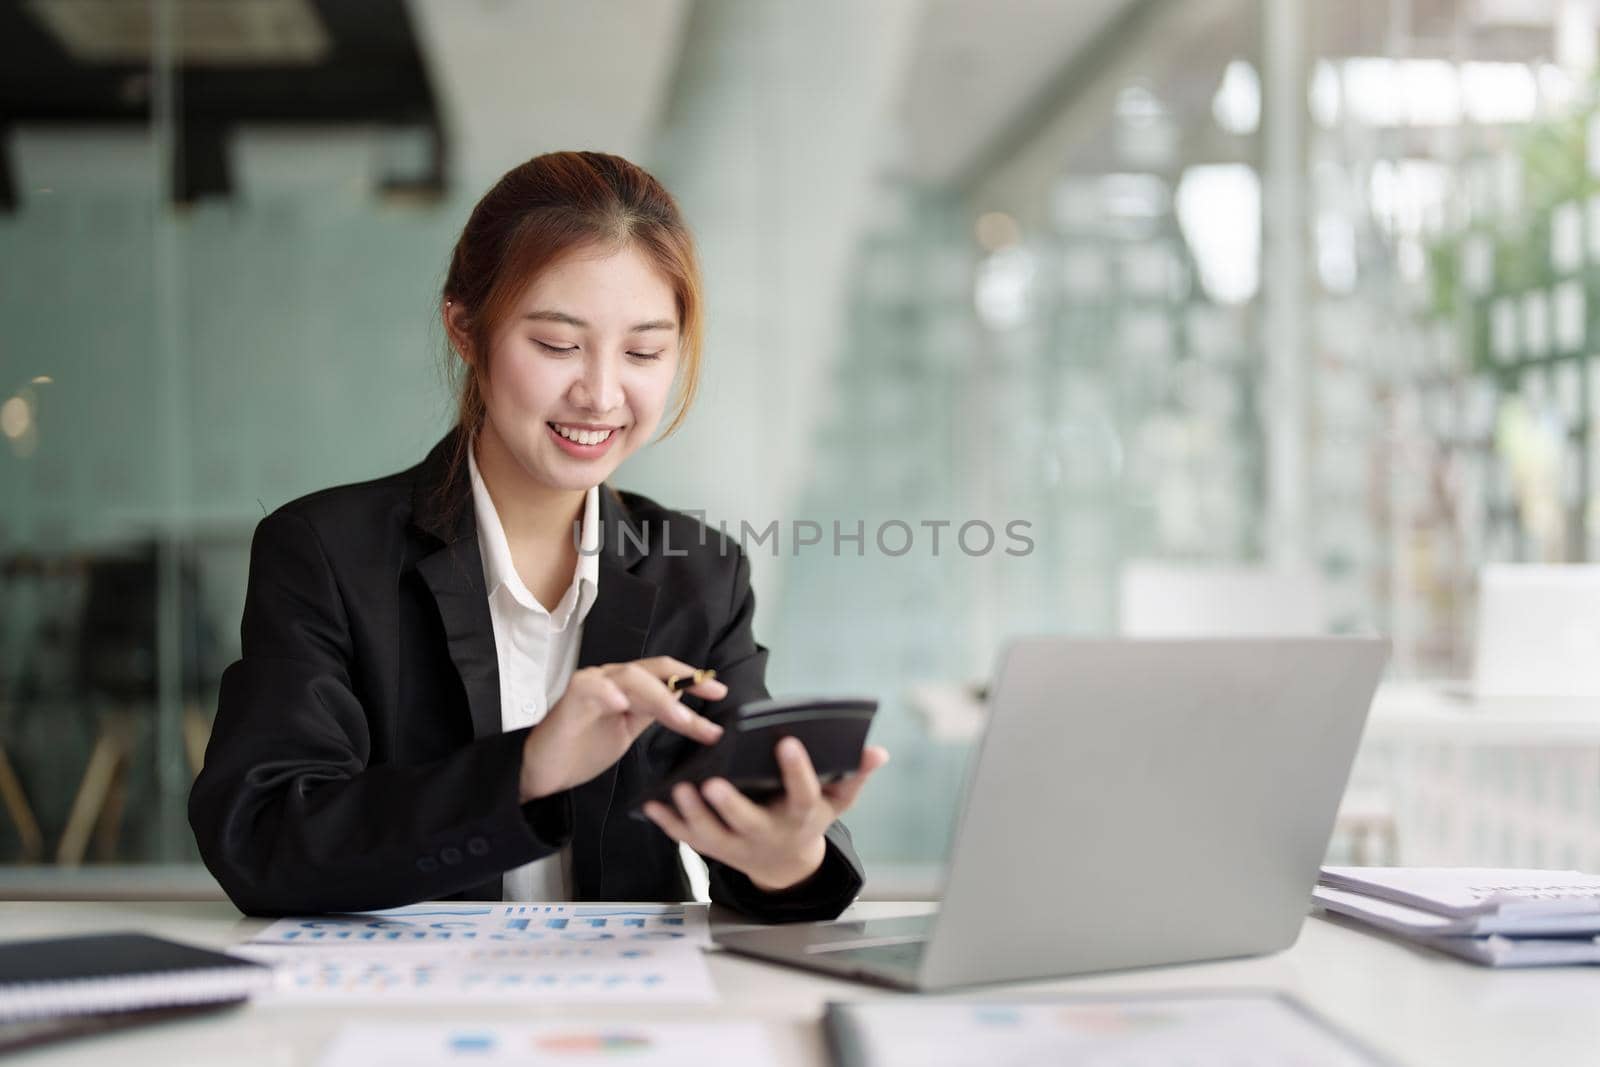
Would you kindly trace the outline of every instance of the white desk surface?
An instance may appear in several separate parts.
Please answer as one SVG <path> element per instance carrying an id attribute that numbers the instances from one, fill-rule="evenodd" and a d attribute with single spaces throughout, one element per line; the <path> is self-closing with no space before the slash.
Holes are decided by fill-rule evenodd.
<path id="1" fill-rule="evenodd" d="M 1366 933 L 1336 920 L 1311 917 L 1295 946 L 1274 956 L 987 988 L 967 995 L 995 998 L 1045 992 L 1107 993 L 1261 987 L 1286 991 L 1403 1065 L 1454 1067 L 1600 1064 L 1600 967 L 1495 972 Z M 8 1061 L 28 1067 L 225 1064 L 229 1067 L 313 1065 L 340 1024 L 361 1019 L 509 1022 L 546 1018 L 652 1021 L 758 1020 L 765 1023 L 785 1065 L 826 1064 L 818 1019 L 826 1001 L 901 995 L 715 952 L 709 965 L 722 1000 L 714 1004 L 651 1007 L 485 1006 L 470 1013 L 448 1008 L 255 1005 L 217 1016 L 154 1026 L 46 1047 Z M 0 902 L 0 935 L 6 939 L 132 929 L 222 948 L 248 937 L 265 923 L 243 918 L 228 904 L 200 902 L 168 903 Z M 846 917 L 879 917 L 926 912 L 926 903 L 875 902 L 856 905 Z M 956 1054 L 950 1062 L 982 1062 Z"/>

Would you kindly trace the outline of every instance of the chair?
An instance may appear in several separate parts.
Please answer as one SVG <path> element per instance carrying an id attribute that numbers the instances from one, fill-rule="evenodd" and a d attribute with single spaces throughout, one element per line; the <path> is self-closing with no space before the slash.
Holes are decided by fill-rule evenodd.
<path id="1" fill-rule="evenodd" d="M 17 832 L 20 844 L 20 862 L 35 863 L 42 859 L 44 848 L 42 832 L 22 781 L 13 764 L 8 746 L 13 731 L 15 706 L 12 701 L 14 679 L 0 673 L 0 801 Z M 29 570 L 28 561 L 11 557 L 0 568 L 0 582 L 10 583 L 24 577 Z"/>
<path id="2" fill-rule="evenodd" d="M 99 859 L 113 859 L 120 840 L 131 762 L 157 711 L 158 681 L 157 611 L 159 554 L 152 542 L 127 555 L 100 557 L 90 563 L 79 635 L 79 676 L 87 702 L 110 705 L 101 715 L 95 739 L 58 846 L 56 863 L 68 867 L 82 863 L 92 835 Z M 197 773 L 209 729 L 197 703 L 202 654 L 208 633 L 197 611 L 200 601 L 195 568 L 186 562 L 181 570 L 183 661 L 189 668 L 184 679 L 184 744 L 191 771 Z"/>

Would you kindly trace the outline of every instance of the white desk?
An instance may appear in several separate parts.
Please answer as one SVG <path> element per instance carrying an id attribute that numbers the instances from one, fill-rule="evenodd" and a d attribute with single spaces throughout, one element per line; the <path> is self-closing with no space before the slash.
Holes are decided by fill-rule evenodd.
<path id="1" fill-rule="evenodd" d="M 1047 991 L 1108 993 L 1217 988 L 1267 988 L 1287 991 L 1407 1067 L 1485 1067 L 1600 1064 L 1600 967 L 1497 973 L 1370 935 L 1332 919 L 1310 918 L 1294 948 L 1271 957 L 987 988 L 970 995 L 994 998 Z M 252 1005 L 224 1015 L 127 1031 L 45 1048 L 12 1061 L 32 1067 L 199 1064 L 286 1067 L 313 1064 L 341 1023 L 356 1020 L 459 1020 L 467 1017 L 458 1009 L 428 1011 L 411 1004 L 354 1008 Z M 818 1020 L 825 1002 L 897 994 L 718 953 L 710 964 L 722 1000 L 717 1004 L 643 1008 L 487 1005 L 469 1017 L 484 1022 L 578 1017 L 595 1020 L 758 1020 L 766 1024 L 785 1065 L 826 1064 Z M 219 947 L 235 944 L 265 924 L 241 918 L 229 905 L 209 903 L 27 903 L 0 903 L 0 930 L 6 938 L 134 929 Z M 850 917 L 917 914 L 929 907 L 919 903 L 857 904 Z"/>

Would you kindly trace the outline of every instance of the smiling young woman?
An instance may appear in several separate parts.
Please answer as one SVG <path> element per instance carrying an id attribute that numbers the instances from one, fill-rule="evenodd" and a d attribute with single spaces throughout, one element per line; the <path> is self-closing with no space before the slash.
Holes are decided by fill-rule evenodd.
<path id="1" fill-rule="evenodd" d="M 242 626 L 242 656 L 224 672 L 214 731 L 188 813 L 204 861 L 240 909 L 256 915 L 365 910 L 430 899 L 681 900 L 690 895 L 677 844 L 687 844 L 708 861 L 712 899 L 766 920 L 832 918 L 859 892 L 863 874 L 839 817 L 888 754 L 870 747 L 855 778 L 824 789 L 797 741 L 779 744 L 786 795 L 763 808 L 718 779 L 674 793 L 675 808 L 648 806 L 649 823 L 624 817 L 625 806 L 690 745 L 714 741 L 739 705 L 765 696 L 766 650 L 753 639 L 749 565 L 735 544 L 685 515 L 604 483 L 668 418 L 668 434 L 684 419 L 700 378 L 701 290 L 692 239 L 671 197 L 649 173 L 614 155 L 563 152 L 538 157 L 508 172 L 476 206 L 455 248 L 440 304 L 459 396 L 457 424 L 418 466 L 376 481 L 326 490 L 284 505 L 257 527 Z M 677 695 L 666 681 L 700 667 L 718 672 Z"/>

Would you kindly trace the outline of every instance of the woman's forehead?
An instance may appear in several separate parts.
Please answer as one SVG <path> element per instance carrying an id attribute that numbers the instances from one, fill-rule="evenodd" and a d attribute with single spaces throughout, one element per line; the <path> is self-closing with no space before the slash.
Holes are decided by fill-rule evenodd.
<path id="1" fill-rule="evenodd" d="M 613 326 L 626 319 L 625 329 L 643 323 L 677 322 L 677 298 L 669 278 L 643 253 L 630 244 L 616 249 L 586 249 L 565 255 L 539 272 L 528 284 L 518 305 L 518 317 L 533 315 L 578 326 Z"/>

